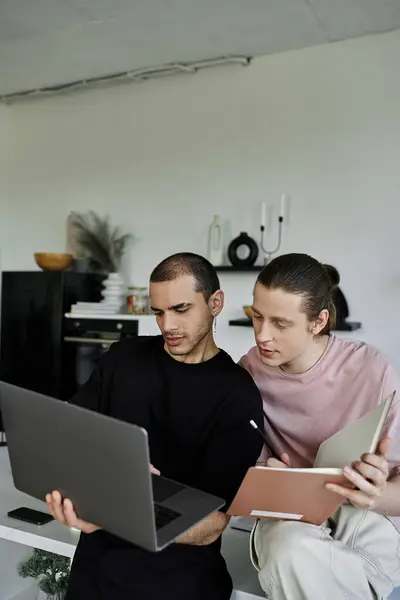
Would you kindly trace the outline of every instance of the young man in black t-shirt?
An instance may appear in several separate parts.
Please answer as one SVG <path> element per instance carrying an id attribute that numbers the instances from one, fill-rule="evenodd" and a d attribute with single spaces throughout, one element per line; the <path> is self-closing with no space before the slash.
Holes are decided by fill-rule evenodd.
<path id="1" fill-rule="evenodd" d="M 62 504 L 59 492 L 47 495 L 48 510 L 62 523 L 80 529 L 82 534 L 74 557 L 66 600 L 207 600 L 230 600 L 232 582 L 220 552 L 221 535 L 229 520 L 225 513 L 236 493 L 248 468 L 256 463 L 262 448 L 262 441 L 248 422 L 252 419 L 263 429 L 263 418 L 261 397 L 250 375 L 214 344 L 213 323 L 223 307 L 223 296 L 215 270 L 205 258 L 189 253 L 181 253 L 166 259 L 155 268 L 150 279 L 151 302 L 162 336 L 129 338 L 115 344 L 105 355 L 89 380 L 72 400 L 76 404 L 144 427 L 148 432 L 152 469 L 157 469 L 164 476 L 225 498 L 225 507 L 205 519 L 164 550 L 157 553 L 147 552 L 77 518 L 69 499 Z M 114 508 L 118 511 L 118 497 Z"/>

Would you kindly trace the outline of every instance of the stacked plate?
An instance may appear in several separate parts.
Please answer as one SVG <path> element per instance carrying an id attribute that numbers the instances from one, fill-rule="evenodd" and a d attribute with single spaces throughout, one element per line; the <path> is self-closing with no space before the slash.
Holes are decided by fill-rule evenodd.
<path id="1" fill-rule="evenodd" d="M 119 306 L 109 304 L 103 301 L 103 302 L 94 303 L 84 302 L 78 302 L 71 306 L 71 314 L 100 314 L 117 314 L 119 311 Z"/>

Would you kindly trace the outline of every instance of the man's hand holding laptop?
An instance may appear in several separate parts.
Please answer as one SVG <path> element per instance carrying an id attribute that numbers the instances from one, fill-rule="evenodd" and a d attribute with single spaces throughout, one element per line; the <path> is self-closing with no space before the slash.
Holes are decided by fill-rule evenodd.
<path id="1" fill-rule="evenodd" d="M 102 528 L 78 518 L 74 509 L 72 502 L 67 498 L 63 500 L 59 491 L 56 490 L 46 495 L 46 502 L 49 513 L 63 525 L 77 529 L 86 534 L 90 534 Z M 152 474 L 160 475 L 160 471 L 150 464 L 150 470 Z"/>

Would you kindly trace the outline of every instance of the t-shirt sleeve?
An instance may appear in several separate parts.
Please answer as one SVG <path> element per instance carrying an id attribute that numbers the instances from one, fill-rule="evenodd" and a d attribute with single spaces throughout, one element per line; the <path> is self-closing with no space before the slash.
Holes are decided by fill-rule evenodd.
<path id="1" fill-rule="evenodd" d="M 225 400 L 223 408 L 207 442 L 196 476 L 196 481 L 203 490 L 223 498 L 226 502 L 225 506 L 220 509 L 223 513 L 229 508 L 238 490 L 249 467 L 255 465 L 262 449 L 263 442 L 260 436 L 250 424 L 250 420 L 254 420 L 263 431 L 263 417 L 261 396 L 251 377 L 246 373 L 242 384 Z"/>
<path id="2" fill-rule="evenodd" d="M 394 392 L 396 392 L 391 408 L 388 415 L 386 425 L 385 424 L 383 435 L 391 437 L 391 444 L 388 459 L 390 471 L 390 477 L 400 474 L 400 378 L 392 365 L 388 365 L 386 372 L 382 393 L 382 400 L 386 398 Z"/>
<path id="3" fill-rule="evenodd" d="M 247 354 L 243 355 L 238 362 L 238 364 L 251 374 L 252 373 L 251 368 L 251 355 L 252 349 Z M 263 444 L 261 453 L 259 457 L 257 462 L 264 464 L 267 460 L 273 456 L 272 452 L 269 447 Z M 265 426 L 268 421 L 264 413 L 264 419 L 263 426 L 264 424 L 263 432 L 267 428 Z M 268 438 L 268 435 L 265 436 Z"/>

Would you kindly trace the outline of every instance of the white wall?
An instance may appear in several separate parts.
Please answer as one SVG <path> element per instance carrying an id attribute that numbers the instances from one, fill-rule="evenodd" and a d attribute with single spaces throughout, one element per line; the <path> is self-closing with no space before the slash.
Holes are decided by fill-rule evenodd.
<path id="1" fill-rule="evenodd" d="M 8 145 L 8 107 L 0 104 L 0 218 L 0 231 L 3 231 L 4 225 L 4 210 L 6 209 L 7 189 L 7 167 Z M 0 245 L 3 240 L 0 237 Z"/>
<path id="2" fill-rule="evenodd" d="M 242 229 L 257 237 L 261 200 L 269 202 L 275 217 L 282 189 L 292 196 L 290 213 L 285 227 L 282 251 L 305 251 L 339 267 L 344 290 L 349 299 L 352 318 L 365 324 L 361 336 L 385 350 L 400 368 L 400 340 L 397 330 L 397 311 L 400 304 L 400 277 L 398 264 L 400 209 L 400 79 L 399 75 L 400 32 L 260 58 L 249 67 L 224 68 L 145 83 L 18 104 L 11 108 L 11 151 L 9 224 L 12 242 L 5 249 L 4 264 L 9 269 L 34 268 L 33 251 L 62 251 L 65 247 L 65 219 L 70 209 L 85 210 L 89 208 L 112 215 L 113 221 L 132 231 L 138 238 L 124 266 L 129 282 L 145 283 L 151 268 L 162 258 L 175 251 L 188 250 L 206 253 L 207 229 L 214 213 L 223 215 L 232 238 Z M 250 303 L 254 275 L 228 275 L 220 277 L 227 294 L 227 306 L 219 327 L 218 342 L 237 358 L 252 342 L 251 330 L 227 327 L 227 319 L 241 315 L 241 305 Z"/>
<path id="3" fill-rule="evenodd" d="M 7 234 L 8 210 L 8 151 L 9 147 L 8 130 L 8 108 L 4 105 L 0 105 L 0 274 L 2 269 L 2 256 L 4 251 L 7 246 L 6 236 Z M 0 303 L 1 301 L 1 277 L 0 279 Z"/>

